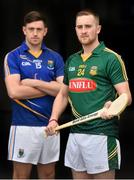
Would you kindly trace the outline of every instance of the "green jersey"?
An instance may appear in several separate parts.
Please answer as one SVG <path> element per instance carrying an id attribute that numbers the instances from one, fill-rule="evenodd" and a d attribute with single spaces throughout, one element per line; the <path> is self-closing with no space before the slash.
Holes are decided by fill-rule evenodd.
<path id="1" fill-rule="evenodd" d="M 90 57 L 84 62 L 81 56 L 82 50 L 74 54 L 69 57 L 66 63 L 65 70 L 64 83 L 69 86 L 69 101 L 71 105 L 72 111 L 74 118 L 77 118 L 94 112 L 102 108 L 106 102 L 110 100 L 113 101 L 116 97 L 117 94 L 114 85 L 128 80 L 127 77 L 125 67 L 120 55 L 109 49 L 108 50 L 102 41 L 97 48 L 95 48 Z M 71 132 L 80 133 L 95 134 L 99 134 L 118 137 L 118 128 L 119 122 L 116 117 L 109 120 L 104 120 L 100 118 L 92 121 L 87 122 L 77 125 L 71 127 Z"/>

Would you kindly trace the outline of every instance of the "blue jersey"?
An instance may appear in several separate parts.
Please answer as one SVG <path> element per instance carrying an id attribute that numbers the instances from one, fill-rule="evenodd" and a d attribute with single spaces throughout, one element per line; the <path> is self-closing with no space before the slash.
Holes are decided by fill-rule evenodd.
<path id="1" fill-rule="evenodd" d="M 17 48 L 9 53 L 7 55 L 5 60 L 7 65 L 6 68 L 9 74 L 19 74 L 22 80 L 27 78 L 34 79 L 45 80 L 43 81 L 49 82 L 55 80 L 58 76 L 63 76 L 64 72 L 64 63 L 62 57 L 56 52 L 46 47 L 45 44 L 42 44 L 42 52 L 38 58 L 34 56 L 28 51 L 29 49 L 25 42 L 23 42 L 22 45 Z M 36 126 L 46 126 L 48 123 L 49 118 L 51 114 L 52 107 L 54 99 L 54 97 L 49 95 L 47 95 L 43 97 L 24 100 L 18 101 L 21 103 L 19 104 L 14 101 L 12 103 L 12 125 Z M 28 107 L 29 108 L 38 113 L 42 114 L 44 117 L 39 116 L 32 112 L 28 110 Z"/>

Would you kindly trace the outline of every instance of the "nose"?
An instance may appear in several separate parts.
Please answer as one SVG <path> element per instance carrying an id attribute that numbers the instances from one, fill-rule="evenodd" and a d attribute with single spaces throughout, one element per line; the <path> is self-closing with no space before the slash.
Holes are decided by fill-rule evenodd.
<path id="1" fill-rule="evenodd" d="M 84 26 L 82 26 L 82 33 L 85 33 L 86 31 L 86 27 Z"/>
<path id="2" fill-rule="evenodd" d="M 37 33 L 37 31 L 38 30 L 34 29 L 33 33 L 36 37 Z"/>

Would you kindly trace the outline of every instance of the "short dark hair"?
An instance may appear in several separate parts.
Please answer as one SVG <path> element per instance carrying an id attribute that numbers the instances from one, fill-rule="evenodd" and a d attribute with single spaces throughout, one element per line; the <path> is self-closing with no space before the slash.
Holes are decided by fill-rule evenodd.
<path id="1" fill-rule="evenodd" d="M 46 17 L 44 16 L 45 15 L 40 12 L 36 11 L 31 11 L 25 15 L 24 18 L 24 26 L 29 23 L 36 21 L 43 21 L 45 26 L 47 26 Z"/>
<path id="2" fill-rule="evenodd" d="M 77 17 L 87 15 L 93 15 L 96 19 L 99 25 L 100 21 L 99 15 L 94 11 L 95 10 L 90 9 L 86 9 L 79 11 L 76 15 L 76 20 L 77 18 Z"/>

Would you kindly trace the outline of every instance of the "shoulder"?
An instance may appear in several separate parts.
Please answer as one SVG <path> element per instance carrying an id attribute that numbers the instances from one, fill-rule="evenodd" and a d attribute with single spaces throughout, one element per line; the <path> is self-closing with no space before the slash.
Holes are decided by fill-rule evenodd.
<path id="1" fill-rule="evenodd" d="M 79 51 L 69 56 L 70 60 L 71 59 L 78 57 L 81 53 L 81 51 Z"/>
<path id="2" fill-rule="evenodd" d="M 113 70 L 114 68 L 114 72 L 115 72 L 120 69 L 121 71 L 121 69 L 124 70 L 125 73 L 125 65 L 123 60 L 121 56 L 122 55 L 120 55 L 116 52 L 106 47 L 107 48 L 104 48 L 105 57 L 104 55 L 105 59 L 104 57 L 106 68 L 109 70 Z"/>
<path id="3" fill-rule="evenodd" d="M 50 54 L 54 57 L 58 57 L 62 58 L 61 54 L 56 51 L 49 48 L 46 48 L 46 49 L 48 52 Z"/>
<path id="4" fill-rule="evenodd" d="M 14 64 L 18 63 L 17 59 L 19 58 L 20 52 L 20 46 L 16 48 L 7 53 L 4 58 L 4 63 L 12 64 L 16 63 Z"/>
<path id="5" fill-rule="evenodd" d="M 120 55 L 116 52 L 106 47 L 103 49 L 103 51 L 105 54 L 105 56 L 106 54 L 108 58 L 109 57 L 111 59 L 116 59 L 120 60 L 121 59 L 121 55 Z"/>
<path id="6" fill-rule="evenodd" d="M 20 51 L 21 47 L 20 46 L 16 48 L 7 53 L 5 57 L 13 57 L 18 55 L 19 53 L 20 55 Z"/>
<path id="7" fill-rule="evenodd" d="M 68 57 L 66 62 L 68 63 L 72 61 L 74 61 L 72 60 L 78 58 L 81 52 L 82 51 L 79 51 L 73 54 Z"/>

